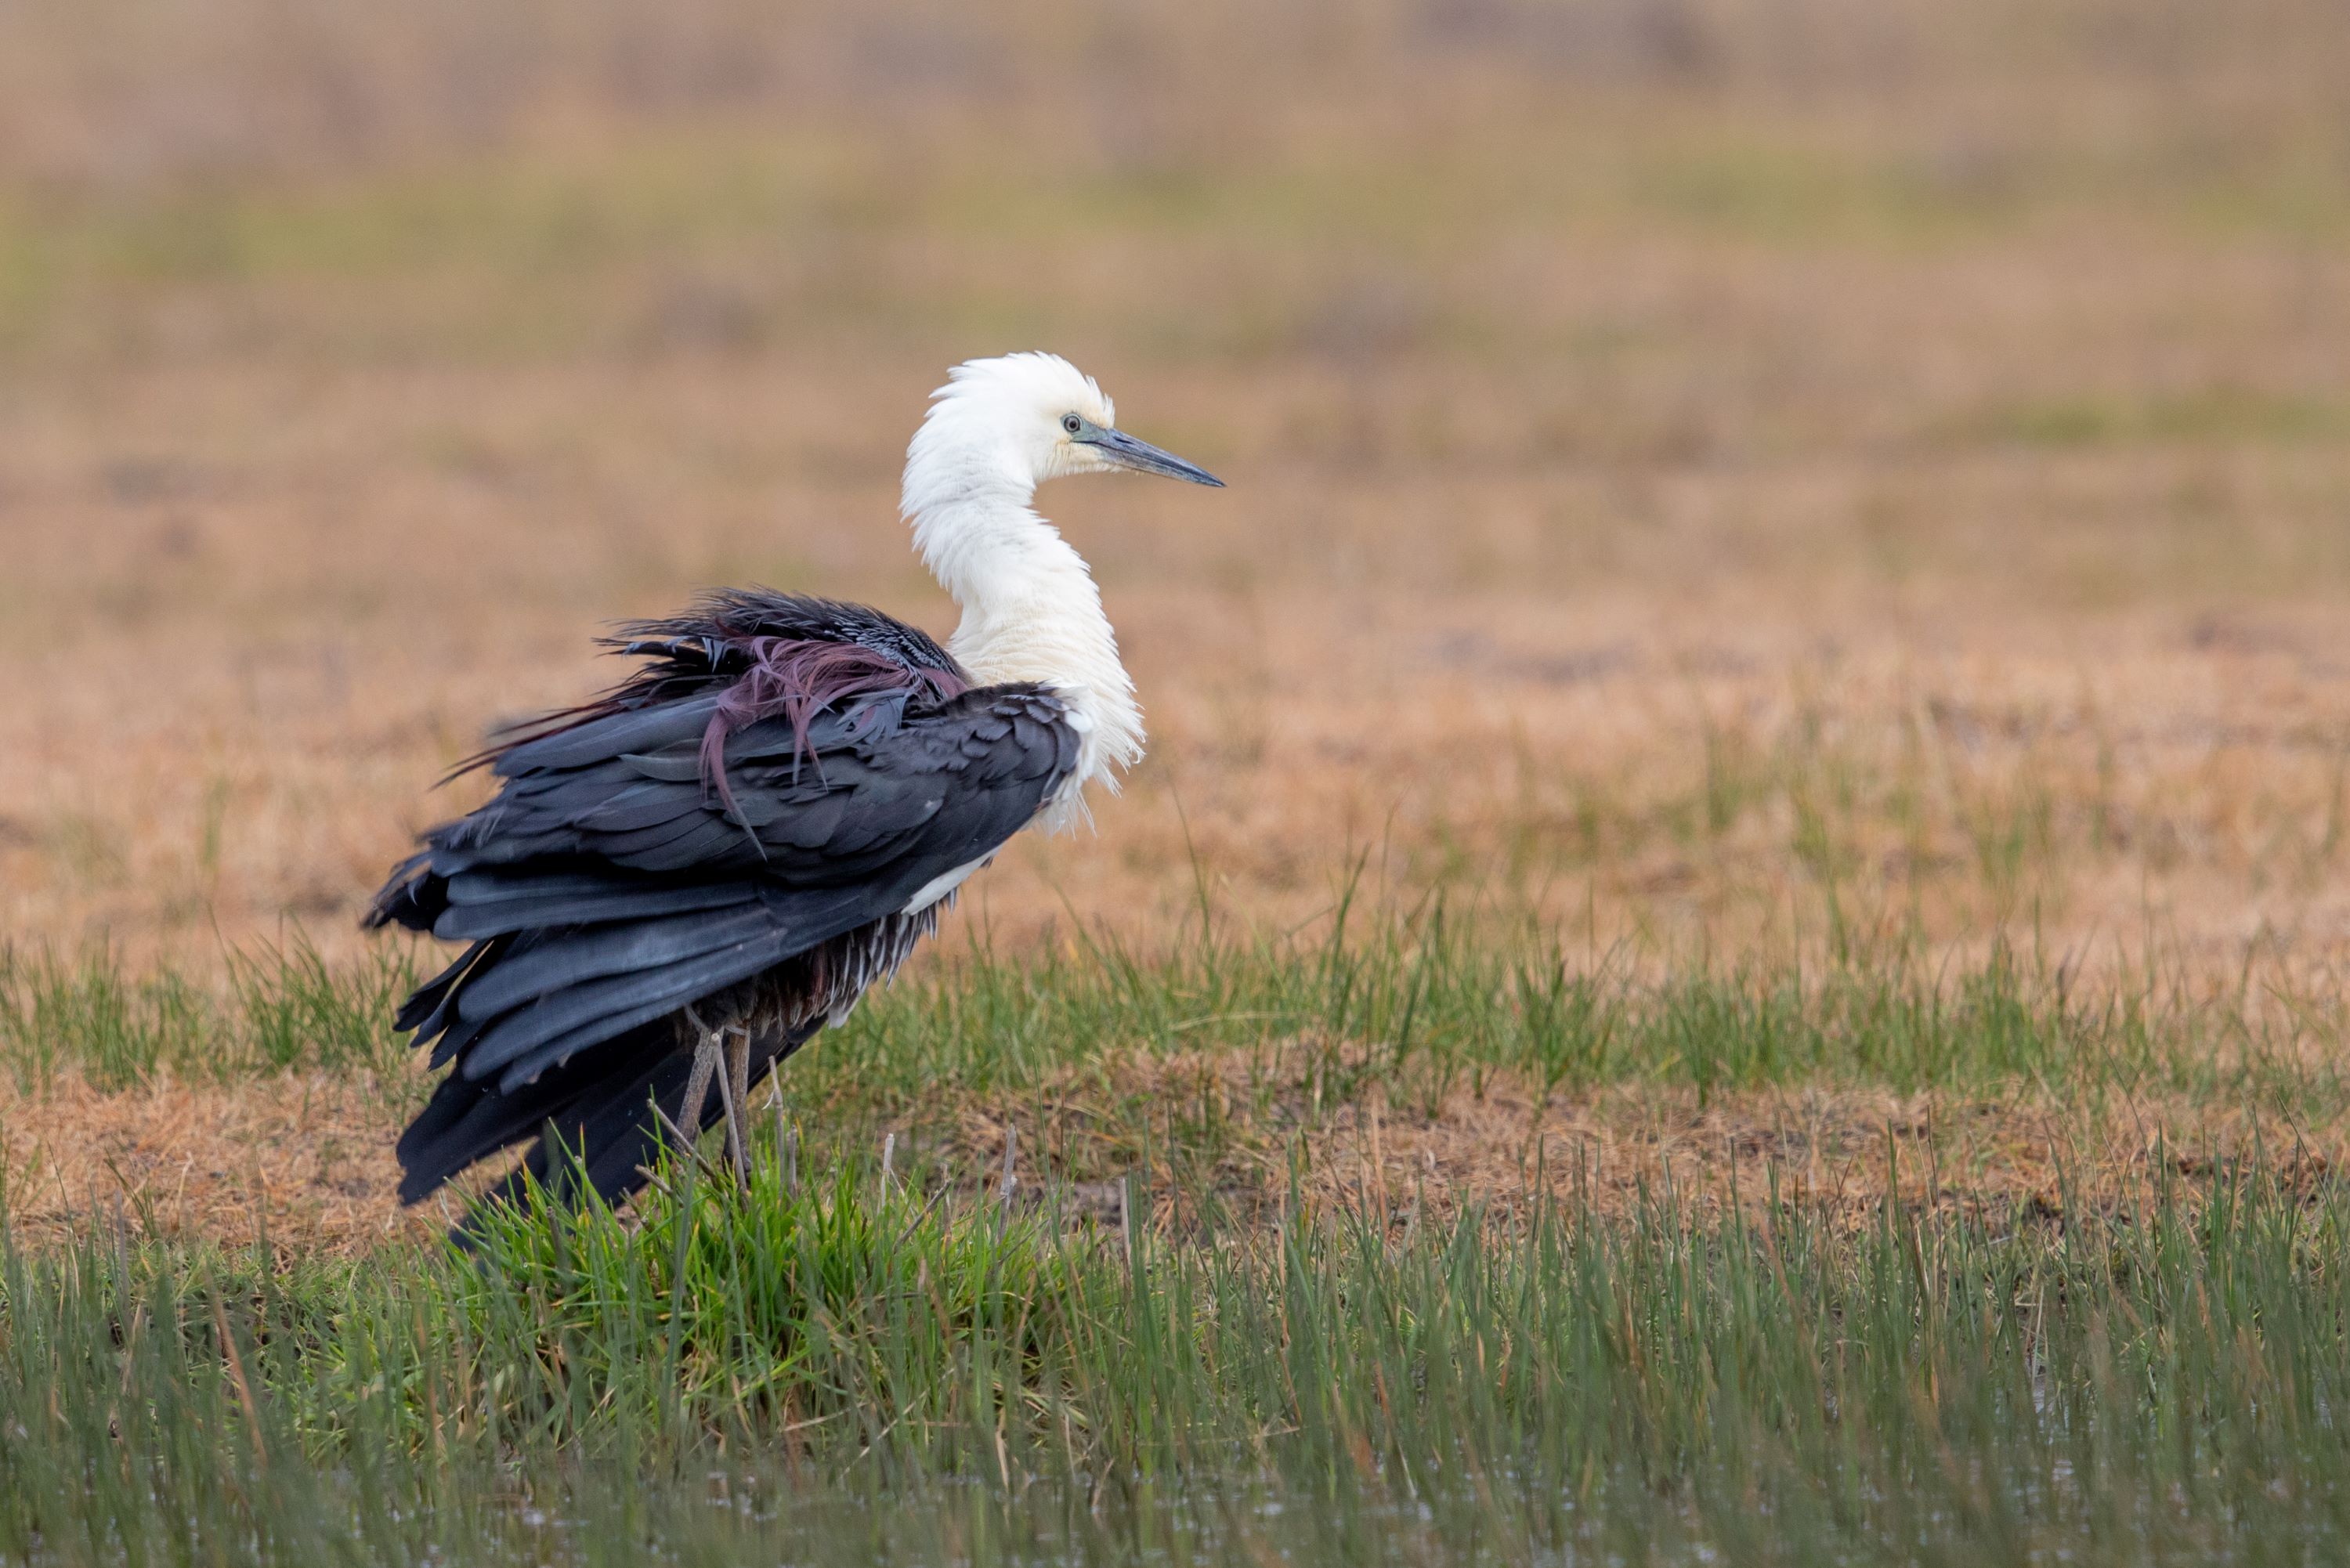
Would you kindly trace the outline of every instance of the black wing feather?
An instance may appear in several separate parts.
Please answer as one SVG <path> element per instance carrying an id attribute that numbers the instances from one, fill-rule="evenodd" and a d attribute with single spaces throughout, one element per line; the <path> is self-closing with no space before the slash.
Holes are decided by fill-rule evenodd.
<path id="1" fill-rule="evenodd" d="M 752 939 L 774 929 L 774 918 L 764 907 L 754 902 L 721 912 L 695 912 L 655 919 L 621 921 L 555 931 L 526 952 L 496 966 L 463 992 L 461 1012 L 467 1018 L 491 1018 L 546 994 L 593 979 L 681 961 L 733 942 Z"/>
<path id="2" fill-rule="evenodd" d="M 525 742 L 501 753 L 492 770 L 501 777 L 521 777 L 532 773 L 570 769 L 634 752 L 649 752 L 700 737 L 716 710 L 721 694 L 712 692 L 673 703 L 594 719 L 544 738 Z"/>
<path id="3" fill-rule="evenodd" d="M 689 910 L 721 909 L 755 898 L 755 892 L 748 883 L 730 882 L 702 887 L 646 885 L 594 895 L 556 895 L 545 898 L 504 900 L 490 904 L 456 906 L 435 923 L 432 933 L 444 940 L 472 940 L 546 927 L 654 918 Z"/>
<path id="4" fill-rule="evenodd" d="M 460 1072 L 479 1082 L 534 1050 L 560 1038 L 575 1052 L 619 1033 L 638 1022 L 674 1012 L 703 996 L 745 980 L 789 956 L 780 938 L 767 937 L 738 941 L 664 970 L 637 971 L 585 982 L 497 1018 L 460 1058 Z"/>

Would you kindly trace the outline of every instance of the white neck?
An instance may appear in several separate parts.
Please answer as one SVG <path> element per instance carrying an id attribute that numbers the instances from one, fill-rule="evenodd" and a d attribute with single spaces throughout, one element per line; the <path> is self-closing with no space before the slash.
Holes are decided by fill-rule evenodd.
<path id="1" fill-rule="evenodd" d="M 1030 504 L 1034 481 L 978 452 L 923 451 L 920 442 L 906 469 L 902 505 L 925 565 L 963 611 L 949 649 L 981 684 L 1026 680 L 1055 688 L 1068 705 L 1080 736 L 1076 773 L 1047 808 L 1047 825 L 1057 827 L 1086 815 L 1083 787 L 1098 778 L 1115 790 L 1117 774 L 1140 759 L 1144 740 L 1141 714 L 1091 572 L 1080 556 Z"/>

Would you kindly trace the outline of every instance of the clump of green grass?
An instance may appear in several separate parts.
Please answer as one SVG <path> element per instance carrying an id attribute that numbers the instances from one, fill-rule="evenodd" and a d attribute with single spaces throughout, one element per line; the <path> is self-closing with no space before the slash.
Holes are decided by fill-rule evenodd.
<path id="1" fill-rule="evenodd" d="M 223 985 L 203 985 L 167 967 L 133 975 L 111 950 L 100 948 L 72 959 L 0 943 L 0 1059 L 23 1092 L 47 1085 L 61 1070 L 76 1071 L 103 1089 L 126 1087 L 165 1071 L 178 1077 L 215 1080 L 289 1068 L 372 1069 L 398 1061 L 402 1045 L 390 1022 L 400 998 L 414 984 L 416 971 L 408 950 L 385 945 L 357 965 L 331 968 L 298 933 L 288 942 L 230 953 Z"/>
<path id="2" fill-rule="evenodd" d="M 765 1139 L 746 1194 L 673 1160 L 634 1220 L 517 1214 L 488 1226 L 474 1254 L 402 1250 L 358 1267 L 170 1252 L 108 1236 L 57 1254 L 0 1253 L 0 1561 L 604 1562 L 660 1549 L 685 1561 L 869 1561 L 897 1553 L 973 1562 L 1297 1561 L 2189 1562 L 2304 1560 L 2350 1538 L 2350 1438 L 2334 1416 L 2350 1389 L 2350 1194 L 2297 1189 L 2248 1168 L 2190 1193 L 2172 1185 L 2129 1216 L 2041 1225 L 1887 1207 L 1857 1231 L 1829 1228 L 1792 1202 L 1700 1221 L 1669 1190 L 1617 1219 L 1571 1199 L 1505 1225 L 1476 1213 L 1430 1227 L 1297 1203 L 1269 1231 L 1182 1241 L 1139 1222 L 1087 1233 L 956 1191 L 912 1192 L 866 1167 L 799 1185 Z"/>

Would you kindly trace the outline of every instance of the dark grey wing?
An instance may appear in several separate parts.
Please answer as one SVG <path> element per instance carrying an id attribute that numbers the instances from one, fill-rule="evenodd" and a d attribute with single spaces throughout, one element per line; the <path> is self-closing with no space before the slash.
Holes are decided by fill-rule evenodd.
<path id="1" fill-rule="evenodd" d="M 497 761 L 501 792 L 471 815 L 435 830 L 378 898 L 376 919 L 473 943 L 449 971 L 416 992 L 399 1019 L 463 1078 L 511 1092 L 572 1057 L 904 908 L 941 876 L 990 856 L 1035 816 L 1074 770 L 1078 742 L 1061 701 L 1039 687 L 998 685 L 912 709 L 902 696 L 872 698 L 816 715 L 800 736 L 785 719 L 759 721 L 724 738 L 724 796 L 706 775 L 702 749 L 712 707 L 707 695 L 608 715 L 508 750 Z"/>

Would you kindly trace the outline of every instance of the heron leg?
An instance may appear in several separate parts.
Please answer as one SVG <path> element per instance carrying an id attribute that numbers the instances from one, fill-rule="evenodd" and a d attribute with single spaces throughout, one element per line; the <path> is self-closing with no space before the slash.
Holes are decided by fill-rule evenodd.
<path id="1" fill-rule="evenodd" d="M 677 1126 L 689 1138 L 697 1138 L 702 1129 L 702 1113 L 712 1080 L 721 1064 L 720 1033 L 709 1027 L 692 1007 L 684 1010 L 698 1033 L 693 1064 L 681 1103 Z"/>
<path id="2" fill-rule="evenodd" d="M 751 1035 L 748 1026 L 739 1024 L 723 1033 L 733 1035 L 733 1040 L 726 1047 L 726 1074 L 720 1083 L 725 1115 L 727 1144 L 738 1186 L 748 1188 L 749 1171 L 744 1131 L 746 1123 Z"/>

